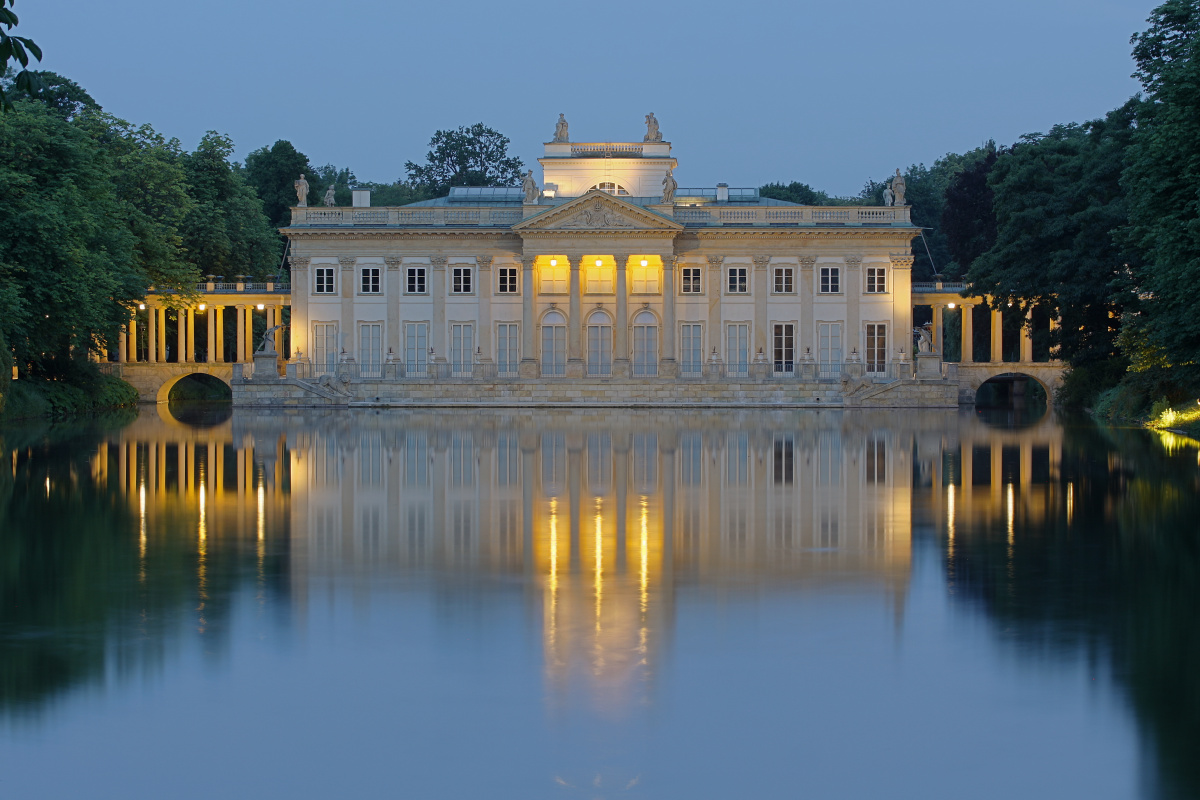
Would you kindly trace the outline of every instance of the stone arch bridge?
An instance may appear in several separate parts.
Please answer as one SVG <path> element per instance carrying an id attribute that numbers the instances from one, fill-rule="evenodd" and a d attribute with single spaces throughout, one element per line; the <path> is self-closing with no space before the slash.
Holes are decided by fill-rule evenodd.
<path id="1" fill-rule="evenodd" d="M 947 378 L 956 379 L 959 385 L 959 401 L 963 404 L 974 404 L 978 390 L 988 381 L 994 379 L 1009 379 L 1013 380 L 1028 379 L 1038 383 L 1046 393 L 1048 401 L 1052 403 L 1057 391 L 1062 385 L 1065 366 L 1062 362 L 1006 362 L 1002 363 L 961 363 L 948 365 Z"/>
<path id="2" fill-rule="evenodd" d="M 138 362 L 121 364 L 118 375 L 137 389 L 140 401 L 147 403 L 164 403 L 168 401 L 170 392 L 176 383 L 183 378 L 192 375 L 209 375 L 231 386 L 235 364 L 225 363 L 148 363 Z"/>

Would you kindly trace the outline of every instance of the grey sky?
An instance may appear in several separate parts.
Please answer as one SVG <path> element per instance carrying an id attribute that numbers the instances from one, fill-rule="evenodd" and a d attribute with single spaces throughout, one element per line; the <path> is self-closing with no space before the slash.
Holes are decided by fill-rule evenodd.
<path id="1" fill-rule="evenodd" d="M 660 2 L 392 3 L 370 0 L 182 3 L 177 0 L 116 0 L 105 2 L 18 0 L 19 32 L 38 41 L 47 55 L 43 66 L 79 81 L 108 111 L 134 122 L 147 122 L 191 149 L 206 129 L 231 134 L 239 156 L 281 138 L 290 140 L 316 164 L 350 166 L 362 180 L 391 181 L 403 176 L 405 160 L 421 161 L 433 130 L 482 121 L 511 137 L 514 152 L 533 166 L 561 111 L 566 113 L 574 141 L 641 140 L 644 114 L 654 111 L 680 162 L 679 184 L 753 186 L 775 180 L 800 180 L 837 194 L 856 194 L 868 177 L 882 178 L 898 167 L 971 148 L 990 138 L 1006 144 L 1024 133 L 1101 116 L 1136 92 L 1129 42 L 1156 3 L 1107 0 L 1015 0 L 1002 4 L 938 0 Z"/>

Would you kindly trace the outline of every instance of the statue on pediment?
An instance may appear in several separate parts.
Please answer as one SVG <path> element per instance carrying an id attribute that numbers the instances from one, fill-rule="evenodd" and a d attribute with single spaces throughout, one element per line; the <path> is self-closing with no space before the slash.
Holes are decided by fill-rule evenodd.
<path id="1" fill-rule="evenodd" d="M 673 203 L 675 193 L 678 187 L 677 183 L 673 177 L 673 170 L 669 168 L 662 182 L 663 186 L 662 203 Z"/>
<path id="2" fill-rule="evenodd" d="M 647 127 L 647 132 L 644 138 L 644 142 L 662 142 L 662 135 L 659 128 L 659 124 L 653 112 L 646 115 L 645 120 Z"/>
<path id="3" fill-rule="evenodd" d="M 897 167 L 896 174 L 891 180 L 891 187 L 894 197 L 894 206 L 905 206 L 904 198 L 905 199 L 906 186 L 905 179 Z"/>
<path id="4" fill-rule="evenodd" d="M 309 190 L 309 184 L 302 173 L 299 179 L 294 182 L 294 187 L 296 191 L 298 200 L 298 207 L 307 207 L 307 198 Z"/>
<path id="5" fill-rule="evenodd" d="M 529 169 L 524 177 L 522 186 L 524 194 L 524 203 L 529 204 L 537 204 L 540 193 L 536 182 L 534 178 L 532 169 Z"/>
<path id="6" fill-rule="evenodd" d="M 554 143 L 564 143 L 569 142 L 568 123 L 565 119 L 565 115 L 560 113 L 558 121 L 555 128 L 555 132 L 553 140 Z"/>

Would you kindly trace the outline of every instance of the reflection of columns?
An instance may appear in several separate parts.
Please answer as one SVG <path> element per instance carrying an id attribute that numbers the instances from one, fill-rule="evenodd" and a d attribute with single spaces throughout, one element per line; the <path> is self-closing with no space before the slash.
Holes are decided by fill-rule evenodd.
<path id="1" fill-rule="evenodd" d="M 616 510 L 616 560 L 615 567 L 618 574 L 625 573 L 627 554 L 626 527 L 627 523 L 628 465 L 629 453 L 628 434 L 616 433 L 613 439 L 613 458 Z"/>
<path id="2" fill-rule="evenodd" d="M 1026 490 L 1031 485 L 1032 473 L 1032 441 L 1023 438 L 1020 443 L 1019 470 L 1019 485 L 1022 490 Z"/>
<path id="3" fill-rule="evenodd" d="M 533 265 L 535 260 L 534 256 L 522 256 L 522 277 L 521 288 L 522 300 L 521 349 L 521 361 L 518 372 L 522 378 L 533 378 L 537 376 L 537 368 L 535 342 L 534 303 L 535 286 Z M 531 478 L 527 473 L 525 483 L 530 483 Z"/>
<path id="4" fill-rule="evenodd" d="M 157 316 L 155 307 L 147 305 L 148 332 L 147 341 L 148 339 L 147 361 L 151 363 L 157 362 L 157 343 L 158 339 L 157 330 Z"/>
<path id="5" fill-rule="evenodd" d="M 189 308 L 186 312 L 186 319 L 187 337 L 185 359 L 188 363 L 195 363 L 195 309 Z"/>
<path id="6" fill-rule="evenodd" d="M 960 361 L 963 363 L 974 363 L 974 356 L 973 305 L 961 304 L 961 323 L 962 335 L 961 356 Z"/>
<path id="7" fill-rule="evenodd" d="M 167 360 L 166 329 L 166 309 L 161 307 L 154 309 L 157 315 L 158 331 L 158 361 L 164 364 Z"/>
<path id="8" fill-rule="evenodd" d="M 622 253 L 614 254 L 615 266 L 615 297 L 616 315 L 614 337 L 614 353 L 613 376 L 618 377 L 628 377 L 630 373 L 629 368 L 630 351 L 628 341 L 628 277 L 627 264 L 629 256 Z"/>
<path id="9" fill-rule="evenodd" d="M 569 510 L 570 555 L 570 570 L 572 574 L 577 574 L 580 569 L 580 507 L 581 485 L 581 444 L 577 441 L 567 441 Z"/>
<path id="10" fill-rule="evenodd" d="M 240 362 L 244 361 L 243 355 L 245 351 L 246 339 L 244 326 L 245 312 L 246 307 L 243 303 L 235 306 L 235 321 L 236 341 L 233 362 Z"/>
<path id="11" fill-rule="evenodd" d="M 479 330 L 477 336 L 479 359 L 482 363 L 490 363 L 494 360 L 490 356 L 493 352 L 492 333 L 492 299 L 494 288 L 492 268 L 494 257 L 490 255 L 477 256 L 478 271 L 476 292 L 477 302 L 477 316 Z"/>
<path id="12" fill-rule="evenodd" d="M 933 339 L 932 344 L 933 352 L 943 355 L 943 339 L 944 341 L 943 328 L 944 323 L 943 314 L 943 306 L 935 303 L 931 305 L 932 311 L 932 327 Z"/>
<path id="13" fill-rule="evenodd" d="M 993 308 L 991 312 L 991 352 L 990 361 L 993 363 L 999 363 L 1003 361 L 1003 323 L 1002 312 L 997 308 Z"/>
<path id="14" fill-rule="evenodd" d="M 990 473 L 991 507 L 993 515 L 1002 509 L 1003 487 L 1002 458 L 1002 444 L 994 438 L 990 443 Z"/>
<path id="15" fill-rule="evenodd" d="M 128 479 L 128 442 L 120 442 L 118 448 L 118 482 L 119 488 L 123 493 L 127 493 L 130 489 L 131 485 Z"/>
<path id="16" fill-rule="evenodd" d="M 522 556 L 523 572 L 527 575 L 532 575 L 535 569 L 533 546 L 533 496 L 535 475 L 533 446 L 520 445 L 521 461 L 522 514 Z M 525 283 L 525 287 L 531 287 L 531 283 Z"/>
<path id="17" fill-rule="evenodd" d="M 660 374 L 666 377 L 676 377 L 678 373 L 676 354 L 676 302 L 674 286 L 674 279 L 676 268 L 677 258 L 671 254 L 667 254 L 662 257 L 663 332 L 662 359 L 663 366 L 660 370 Z"/>
<path id="18" fill-rule="evenodd" d="M 1033 311 L 1032 306 L 1028 311 L 1023 325 L 1020 330 L 1020 361 L 1028 363 L 1033 361 L 1033 344 L 1032 335 Z"/>
<path id="19" fill-rule="evenodd" d="M 446 295 L 446 274 L 447 258 L 443 256 L 435 256 L 430 258 L 431 265 L 430 288 L 432 303 L 432 320 L 429 340 L 438 360 L 444 362 L 447 358 L 445 309 Z M 347 325 L 352 324 L 353 320 L 347 318 L 343 323 Z"/>
<path id="20" fill-rule="evenodd" d="M 969 507 L 969 501 L 971 489 L 973 482 L 973 446 L 971 442 L 960 442 L 960 464 L 961 502 L 965 505 Z"/>
<path id="21" fill-rule="evenodd" d="M 580 272 L 582 260 L 580 256 L 568 257 L 569 267 L 569 304 L 568 337 L 568 362 L 566 368 L 566 376 L 578 378 L 583 377 L 582 345 L 582 325 Z M 573 546 L 572 559 L 576 558 Z M 573 509 L 573 514 L 578 513 Z"/>

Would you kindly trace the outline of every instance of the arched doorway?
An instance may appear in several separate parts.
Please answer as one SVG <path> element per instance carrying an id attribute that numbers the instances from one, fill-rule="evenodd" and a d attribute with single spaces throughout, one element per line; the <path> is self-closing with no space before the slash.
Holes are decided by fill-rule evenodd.
<path id="1" fill-rule="evenodd" d="M 592 376 L 612 376 L 612 342 L 613 334 L 611 317 L 605 311 L 596 311 L 589 318 L 587 328 L 587 375 Z"/>
<path id="2" fill-rule="evenodd" d="M 642 310 L 635 315 L 633 322 L 633 362 L 632 367 L 634 376 L 656 376 L 658 372 L 659 355 L 657 318 L 649 310 Z"/>
<path id="3" fill-rule="evenodd" d="M 567 355 L 567 342 L 566 319 L 562 313 L 557 311 L 549 311 L 542 319 L 541 331 L 542 335 L 541 352 L 542 375 L 560 377 L 565 375 L 565 367 Z"/>

